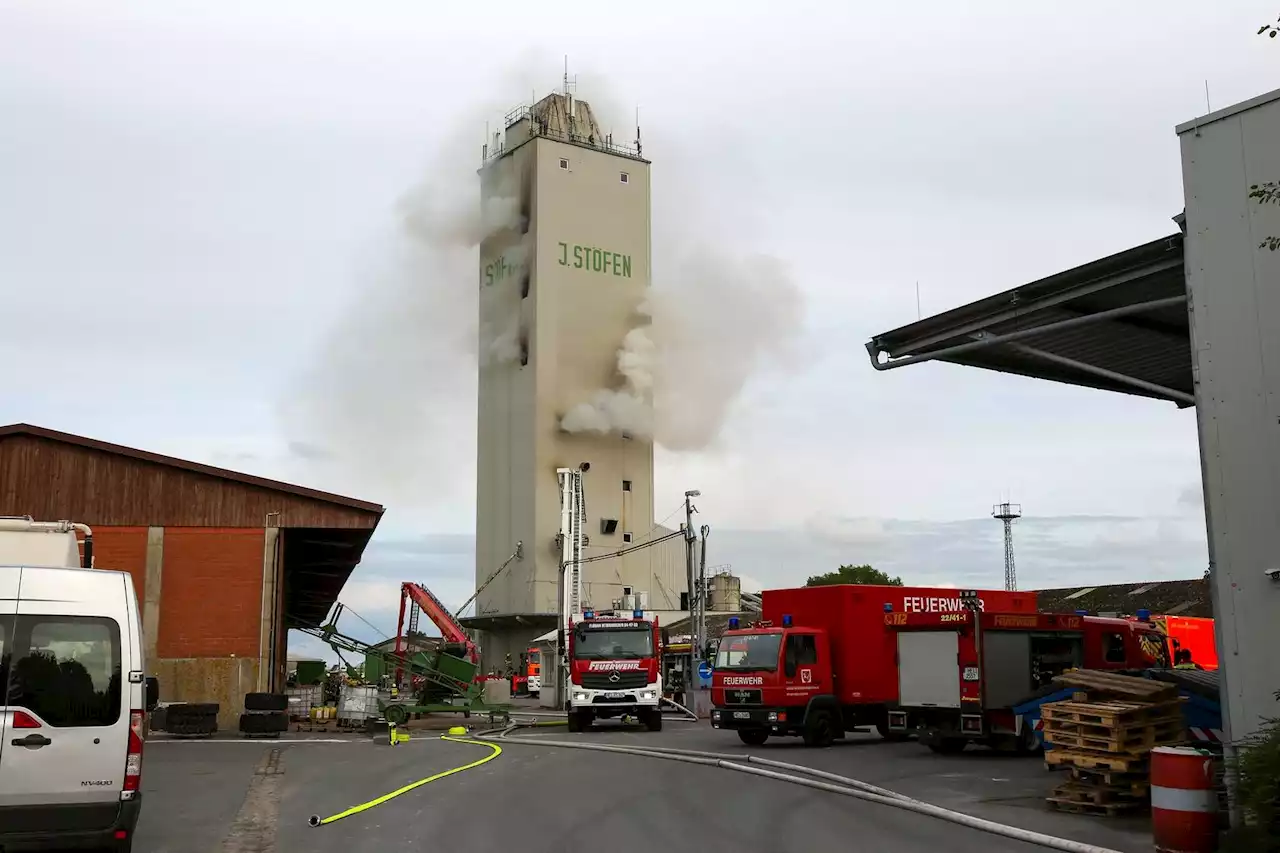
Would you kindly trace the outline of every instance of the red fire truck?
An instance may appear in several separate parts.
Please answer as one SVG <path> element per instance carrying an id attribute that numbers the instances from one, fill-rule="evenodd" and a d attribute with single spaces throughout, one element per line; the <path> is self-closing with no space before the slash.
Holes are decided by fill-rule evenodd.
<path id="1" fill-rule="evenodd" d="M 571 620 L 567 634 L 570 685 L 567 689 L 566 705 L 569 731 L 574 732 L 590 728 L 595 719 L 629 716 L 642 720 L 650 731 L 659 731 L 662 727 L 660 704 L 662 696 L 660 661 L 662 638 L 657 619 L 637 610 L 624 616 L 610 612 L 586 611 Z"/>
<path id="2" fill-rule="evenodd" d="M 885 621 L 887 614 L 958 614 L 965 609 L 957 590 L 892 586 L 834 585 L 762 592 L 762 622 L 742 629 L 733 619 L 719 644 L 712 682 L 712 726 L 736 731 L 744 744 L 761 745 L 771 736 L 801 735 L 807 745 L 826 746 L 854 726 L 875 726 L 884 738 L 906 736 L 890 729 L 888 713 L 898 705 L 897 635 Z M 1036 614 L 1036 593 L 981 591 L 976 602 L 987 613 Z"/>
<path id="3" fill-rule="evenodd" d="M 1039 697 L 1061 692 L 1061 686 L 1051 684 L 1053 677 L 1072 667 L 1094 670 L 1135 670 L 1169 666 L 1164 634 L 1154 624 L 1126 619 L 1054 614 L 967 612 L 939 613 L 885 612 L 882 623 L 894 634 L 898 684 L 898 704 L 888 714 L 890 732 L 902 734 L 919 733 L 921 742 L 937 752 L 959 752 L 970 742 L 986 744 L 1003 751 L 1031 751 L 1039 747 L 1039 737 L 1027 715 Z"/>

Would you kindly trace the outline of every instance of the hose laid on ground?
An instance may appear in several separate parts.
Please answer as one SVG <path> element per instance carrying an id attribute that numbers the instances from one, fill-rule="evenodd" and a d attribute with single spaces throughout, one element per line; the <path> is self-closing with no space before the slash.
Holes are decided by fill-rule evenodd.
<path id="1" fill-rule="evenodd" d="M 699 719 L 695 712 L 686 707 L 675 702 L 674 700 L 662 697 L 659 704 L 666 703 L 672 706 L 686 714 L 690 720 L 696 721 Z"/>
<path id="2" fill-rule="evenodd" d="M 850 778 L 802 766 L 750 756 L 730 755 L 672 748 L 601 744 L 531 738 L 513 737 L 509 734 L 522 726 L 515 724 L 476 734 L 477 739 L 488 742 L 496 739 L 506 743 L 581 749 L 635 755 L 717 767 L 808 787 L 922 814 L 981 831 L 1068 853 L 1120 853 L 1112 849 L 1047 835 L 978 818 L 918 800 Z M 797 771 L 815 779 L 747 765 L 752 762 Z"/>
<path id="3" fill-rule="evenodd" d="M 380 805 L 408 792 L 435 781 L 482 765 L 492 760 L 502 753 L 502 747 L 492 742 L 442 735 L 441 740 L 487 747 L 492 750 L 490 754 L 476 761 L 450 769 L 411 783 L 401 788 L 359 805 L 354 806 L 334 815 L 324 818 L 313 814 L 308 820 L 309 826 L 316 827 L 329 824 Z"/>

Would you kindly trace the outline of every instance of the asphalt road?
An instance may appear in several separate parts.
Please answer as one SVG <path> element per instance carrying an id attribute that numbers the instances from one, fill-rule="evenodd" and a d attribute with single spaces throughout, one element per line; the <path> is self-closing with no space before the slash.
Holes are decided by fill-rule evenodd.
<path id="1" fill-rule="evenodd" d="M 333 744 L 322 739 L 150 741 L 143 774 L 144 808 L 133 853 L 292 853 L 351 853 L 450 849 L 451 853 L 487 853 L 508 849 L 537 853 L 607 848 L 613 853 L 672 851 L 811 853 L 816 849 L 863 849 L 895 853 L 1030 853 L 1040 848 L 891 808 L 721 769 L 647 758 L 509 743 L 499 757 L 477 768 L 433 782 L 383 804 L 325 826 L 309 827 L 308 816 L 333 814 L 427 776 L 484 757 L 487 747 L 442 741 L 432 732 L 396 748 L 359 738 Z M 886 744 L 871 735 L 828 750 L 806 750 L 785 742 L 751 750 L 784 760 L 842 773 L 986 818 L 1129 851 L 1150 850 L 1149 837 L 1103 821 L 1045 812 L 1041 799 L 1052 782 L 1036 759 L 1004 759 L 979 754 L 939 757 L 914 744 Z M 662 734 L 605 728 L 575 736 L 560 729 L 541 729 L 535 737 L 746 752 L 733 735 L 713 731 L 705 724 L 670 724 Z"/>

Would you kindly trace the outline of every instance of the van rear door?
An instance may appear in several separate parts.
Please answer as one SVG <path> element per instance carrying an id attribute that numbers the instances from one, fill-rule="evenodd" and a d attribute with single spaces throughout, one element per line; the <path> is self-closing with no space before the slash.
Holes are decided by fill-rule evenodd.
<path id="1" fill-rule="evenodd" d="M 4 702 L 7 687 L 10 658 L 13 650 L 13 631 L 17 608 L 17 601 L 22 570 L 16 567 L 0 566 L 0 760 L 2 762 L 9 715 Z"/>
<path id="2" fill-rule="evenodd" d="M 124 783 L 130 719 L 125 674 L 130 668 L 126 575 L 82 570 L 25 568 L 15 618 L 7 700 L 9 726 L 0 763 L 0 802 L 19 807 L 20 831 L 39 832 L 57 829 L 83 831 L 109 828 L 117 818 Z"/>

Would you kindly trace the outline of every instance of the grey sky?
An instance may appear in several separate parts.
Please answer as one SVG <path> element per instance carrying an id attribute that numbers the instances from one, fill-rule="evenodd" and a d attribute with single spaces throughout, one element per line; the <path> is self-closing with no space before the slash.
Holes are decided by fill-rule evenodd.
<path id="1" fill-rule="evenodd" d="M 934 364 L 882 375 L 870 370 L 861 344 L 873 334 L 916 319 L 915 280 L 926 315 L 1169 233 L 1182 202 L 1174 124 L 1205 112 L 1205 80 L 1216 108 L 1277 86 L 1280 53 L 1253 32 L 1276 14 L 1275 2 L 1083 2 L 1056 11 L 1013 2 L 880 4 L 791 3 L 613 4 L 486 4 L 471 11 L 409 3 L 0 2 L 0 281 L 7 319 L 0 349 L 7 371 L 0 422 L 25 421 L 382 501 L 390 506 L 380 542 L 472 529 L 474 378 L 409 358 L 385 364 L 379 393 L 399 393 L 412 404 L 374 407 L 408 421 L 363 424 L 355 435 L 371 444 L 392 433 L 418 447 L 390 484 L 375 470 L 340 464 L 347 449 L 316 446 L 289 407 L 300 395 L 327 393 L 304 379 L 359 305 L 388 299 L 399 199 L 465 141 L 456 169 L 475 169 L 486 118 L 557 86 L 566 53 L 579 89 L 627 137 L 637 105 L 654 171 L 656 255 L 668 241 L 780 256 L 805 296 L 806 334 L 790 360 L 757 370 L 710 451 L 660 458 L 657 511 L 663 517 L 686 487 L 702 489 L 703 520 L 724 531 L 716 542 L 761 583 L 787 583 L 838 559 L 927 566 L 930 581 L 968 582 L 981 565 L 998 584 L 998 525 L 984 516 L 1005 495 L 1026 507 L 1024 572 L 1050 586 L 1104 565 L 1112 576 L 1196 576 L 1205 564 L 1202 521 L 1182 497 L 1199 483 L 1194 414 L 1164 404 Z M 447 597 L 462 599 L 472 584 L 469 552 L 452 558 Z M 403 328 L 430 327 L 430 292 L 404 309 Z M 360 576 L 398 578 L 401 568 L 372 550 Z M 831 530 L 848 530 L 852 528 L 890 538 L 831 545 Z M 730 530 L 778 530 L 770 544 Z M 346 341 L 377 358 L 383 340 Z M 927 523 L 944 549 L 909 531 Z"/>

